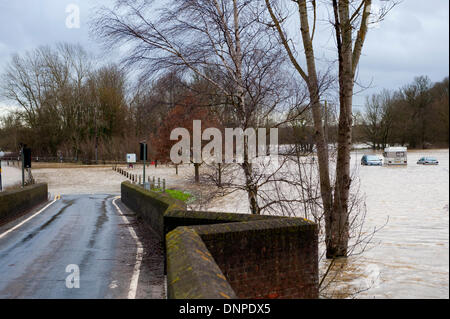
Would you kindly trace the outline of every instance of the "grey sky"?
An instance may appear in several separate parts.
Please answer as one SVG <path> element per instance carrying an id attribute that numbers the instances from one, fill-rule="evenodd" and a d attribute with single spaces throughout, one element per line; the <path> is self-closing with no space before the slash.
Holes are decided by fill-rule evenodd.
<path id="1" fill-rule="evenodd" d="M 428 75 L 433 82 L 441 80 L 449 74 L 449 0 L 404 0 L 401 4 L 393 10 L 379 26 L 370 30 L 364 47 L 359 70 L 359 81 L 364 85 L 371 84 L 371 88 L 357 95 L 354 100 L 355 110 L 364 104 L 365 96 L 383 89 L 396 89 L 412 81 L 413 77 L 419 75 Z M 42 45 L 51 45 L 62 41 L 82 44 L 87 50 L 97 54 L 102 52 L 96 41 L 89 38 L 89 32 L 88 21 L 94 7 L 104 4 L 112 4 L 112 0 L 91 1 L 87 0 L 70 1 L 60 0 L 23 0 L 13 1 L 0 0 L 0 73 L 9 60 L 12 54 L 24 52 Z M 81 17 L 79 29 L 69 29 L 64 25 L 68 15 L 65 11 L 67 6 L 72 3 L 79 6 Z M 8 105 L 3 100 L 0 104 L 0 114 Z M 382 3 L 378 0 L 374 0 L 375 4 Z M 320 52 L 315 55 L 320 56 Z"/>

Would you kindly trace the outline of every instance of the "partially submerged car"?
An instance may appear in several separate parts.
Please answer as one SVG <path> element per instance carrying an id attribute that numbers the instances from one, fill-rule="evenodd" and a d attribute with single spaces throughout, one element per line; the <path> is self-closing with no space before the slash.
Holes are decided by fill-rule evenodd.
<path id="1" fill-rule="evenodd" d="M 421 157 L 417 162 L 417 164 L 426 165 L 438 165 L 439 163 L 437 159 L 433 157 Z"/>
<path id="2" fill-rule="evenodd" d="M 383 161 L 382 160 L 379 156 L 375 155 L 363 155 L 361 159 L 361 165 L 370 166 L 381 166 L 383 165 Z"/>

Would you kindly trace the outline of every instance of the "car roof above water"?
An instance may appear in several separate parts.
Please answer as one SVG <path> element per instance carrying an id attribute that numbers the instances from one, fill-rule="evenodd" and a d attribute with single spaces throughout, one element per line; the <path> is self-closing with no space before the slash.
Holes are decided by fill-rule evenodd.
<path id="1" fill-rule="evenodd" d="M 364 154 L 361 160 L 363 160 L 367 162 L 381 162 L 381 164 L 383 160 L 380 156 L 371 154 Z"/>
<path id="2" fill-rule="evenodd" d="M 386 152 L 405 152 L 407 151 L 407 147 L 388 147 L 383 150 Z"/>

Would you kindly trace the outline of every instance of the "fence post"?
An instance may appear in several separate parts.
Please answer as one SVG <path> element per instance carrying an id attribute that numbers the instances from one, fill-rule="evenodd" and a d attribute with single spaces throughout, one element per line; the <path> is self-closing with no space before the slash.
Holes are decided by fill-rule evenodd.
<path id="1" fill-rule="evenodd" d="M 161 186 L 160 182 L 160 178 L 158 176 L 158 188 L 159 190 Z"/>
<path id="2" fill-rule="evenodd" d="M 164 178 L 163 180 L 163 192 L 165 192 L 166 184 L 166 182 Z"/>

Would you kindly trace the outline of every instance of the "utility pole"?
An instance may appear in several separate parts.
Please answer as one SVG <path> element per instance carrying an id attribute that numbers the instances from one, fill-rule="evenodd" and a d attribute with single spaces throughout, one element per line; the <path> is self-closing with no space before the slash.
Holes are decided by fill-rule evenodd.
<path id="1" fill-rule="evenodd" d="M 143 183 L 145 184 L 145 166 L 146 162 L 147 150 L 147 145 L 148 144 L 144 143 L 144 149 L 143 164 L 143 181 L 144 181 Z"/>
<path id="2" fill-rule="evenodd" d="M 325 141 L 328 148 L 328 113 L 327 102 L 325 99 L 324 104 L 324 133 Z"/>
<path id="3" fill-rule="evenodd" d="M 0 192 L 2 192 L 2 158 L 4 155 L 4 153 L 0 151 Z"/>
<path id="4" fill-rule="evenodd" d="M 97 120 L 97 112 L 95 107 L 94 113 L 94 117 L 95 133 L 95 164 L 98 164 L 98 137 Z"/>
<path id="5" fill-rule="evenodd" d="M 25 145 L 22 145 L 21 152 L 22 169 L 22 189 L 24 186 L 25 177 L 24 174 L 24 149 Z"/>
<path id="6" fill-rule="evenodd" d="M 143 182 L 145 185 L 145 167 L 147 156 L 147 146 L 146 141 L 142 141 L 140 144 L 140 158 L 143 162 Z"/>

